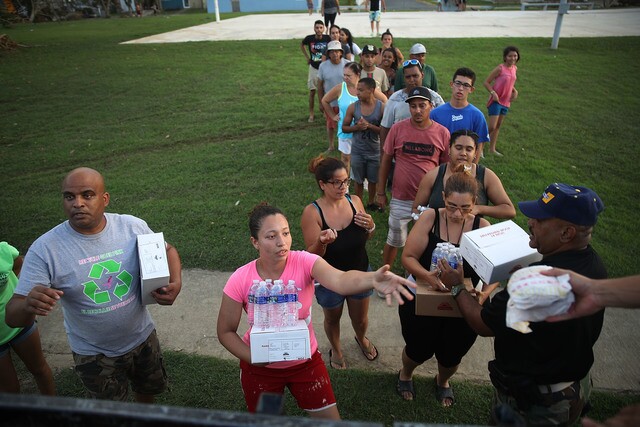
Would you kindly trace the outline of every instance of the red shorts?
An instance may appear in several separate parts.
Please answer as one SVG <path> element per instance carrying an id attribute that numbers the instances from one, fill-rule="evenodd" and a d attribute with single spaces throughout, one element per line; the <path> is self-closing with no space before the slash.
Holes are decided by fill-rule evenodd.
<path id="1" fill-rule="evenodd" d="M 255 366 L 240 360 L 241 376 L 241 382 L 245 399 L 249 412 L 255 413 L 261 392 L 283 393 L 286 385 L 296 400 L 299 407 L 304 410 L 311 411 L 321 410 L 336 404 L 336 400 L 332 388 L 327 370 L 320 354 L 317 350 L 311 358 L 303 363 L 286 369 L 269 368 L 262 366 Z"/>
<path id="2" fill-rule="evenodd" d="M 339 108 L 336 106 L 332 107 L 332 113 L 330 117 L 325 110 L 324 114 L 326 122 L 326 128 L 330 130 L 337 129 L 337 124 L 338 122 L 334 120 L 335 115 L 339 113 Z"/>

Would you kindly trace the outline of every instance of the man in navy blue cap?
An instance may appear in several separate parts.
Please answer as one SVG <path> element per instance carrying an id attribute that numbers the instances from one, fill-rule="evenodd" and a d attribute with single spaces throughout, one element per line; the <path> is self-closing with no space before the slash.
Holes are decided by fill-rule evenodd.
<path id="1" fill-rule="evenodd" d="M 464 289 L 464 285 L 454 285 L 451 290 L 464 317 L 472 328 L 482 336 L 494 336 L 495 360 L 489 362 L 490 377 L 495 388 L 494 410 L 492 414 L 497 422 L 496 407 L 508 407 L 524 418 L 527 426 L 572 425 L 584 411 L 591 389 L 590 369 L 594 360 L 592 348 L 599 336 L 603 324 L 604 310 L 583 318 L 558 323 L 534 322 L 530 324 L 533 333 L 523 334 L 506 326 L 506 309 L 510 294 L 506 289 L 496 294 L 491 301 L 481 307 L 474 297 Z M 519 202 L 519 208 L 529 219 L 530 240 L 529 245 L 543 255 L 543 259 L 537 264 L 569 269 L 593 279 L 606 278 L 607 273 L 602 261 L 590 244 L 593 229 L 604 206 L 597 194 L 589 188 L 556 183 L 549 185 L 538 200 Z"/>

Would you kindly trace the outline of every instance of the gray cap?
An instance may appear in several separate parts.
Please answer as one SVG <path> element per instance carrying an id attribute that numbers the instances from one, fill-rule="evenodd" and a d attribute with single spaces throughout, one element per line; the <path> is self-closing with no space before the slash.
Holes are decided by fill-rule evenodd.
<path id="1" fill-rule="evenodd" d="M 424 45 L 419 43 L 415 43 L 410 49 L 409 53 L 412 54 L 416 55 L 417 54 L 425 54 L 428 52 L 427 51 Z"/>

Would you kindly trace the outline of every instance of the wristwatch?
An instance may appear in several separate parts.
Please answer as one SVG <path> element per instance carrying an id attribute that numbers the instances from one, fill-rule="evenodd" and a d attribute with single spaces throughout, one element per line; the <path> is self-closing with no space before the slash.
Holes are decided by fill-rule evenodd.
<path id="1" fill-rule="evenodd" d="M 451 294 L 455 300 L 462 290 L 466 290 L 466 286 L 463 284 L 456 284 L 458 285 L 454 285 L 451 289 Z"/>

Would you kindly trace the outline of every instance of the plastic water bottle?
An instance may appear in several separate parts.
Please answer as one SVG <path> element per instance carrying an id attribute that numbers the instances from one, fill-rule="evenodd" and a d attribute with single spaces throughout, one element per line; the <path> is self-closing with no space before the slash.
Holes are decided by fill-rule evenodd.
<path id="1" fill-rule="evenodd" d="M 285 299 L 285 326 L 293 326 L 297 323 L 299 315 L 298 312 L 298 291 L 294 280 L 289 280 L 287 284 L 284 289 Z"/>
<path id="2" fill-rule="evenodd" d="M 284 324 L 285 305 L 283 289 L 283 281 L 277 279 L 272 285 L 269 293 L 270 297 L 269 308 L 269 326 L 276 328 L 282 327 Z"/>
<path id="3" fill-rule="evenodd" d="M 454 247 L 449 253 L 447 257 L 447 260 L 452 269 L 457 269 L 457 267 L 463 263 L 463 259 L 460 253 L 458 248 Z"/>
<path id="4" fill-rule="evenodd" d="M 444 243 L 437 243 L 436 247 L 433 251 L 432 254 L 430 267 L 430 271 L 436 271 L 438 268 L 438 261 L 442 258 L 444 251 Z"/>
<path id="5" fill-rule="evenodd" d="M 259 280 L 254 280 L 249 290 L 247 308 L 248 322 L 251 327 L 254 323 L 255 301 L 255 297 L 256 291 L 259 285 Z"/>
<path id="6" fill-rule="evenodd" d="M 254 302 L 254 326 L 261 328 L 267 328 L 269 325 L 269 291 L 267 285 L 265 281 L 260 281 L 255 293 Z"/>
<path id="7" fill-rule="evenodd" d="M 457 269 L 458 265 L 458 259 L 457 248 L 454 248 L 447 252 L 447 261 L 453 270 Z"/>

